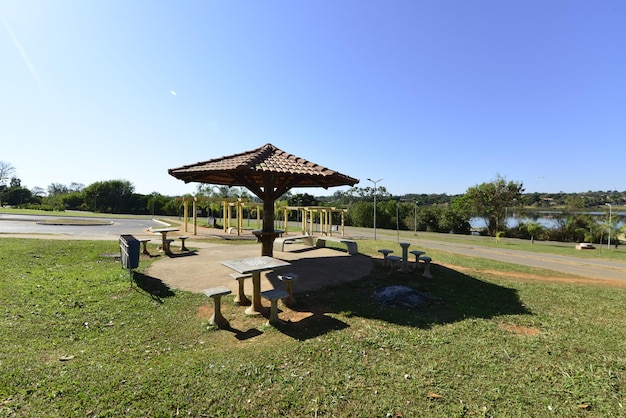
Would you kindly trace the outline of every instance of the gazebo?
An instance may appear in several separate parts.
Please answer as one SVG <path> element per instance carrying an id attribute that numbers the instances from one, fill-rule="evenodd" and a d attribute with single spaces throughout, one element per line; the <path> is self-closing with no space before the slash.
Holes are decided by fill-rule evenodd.
<path id="1" fill-rule="evenodd" d="M 260 239 L 262 243 L 262 256 L 273 256 L 273 242 L 276 236 L 274 229 L 274 202 L 291 188 L 320 187 L 324 188 L 347 185 L 352 186 L 357 184 L 359 180 L 332 170 L 283 151 L 269 143 L 259 148 L 244 152 L 167 170 L 169 174 L 187 183 L 192 182 L 245 187 L 263 201 L 263 228 L 260 235 Z"/>

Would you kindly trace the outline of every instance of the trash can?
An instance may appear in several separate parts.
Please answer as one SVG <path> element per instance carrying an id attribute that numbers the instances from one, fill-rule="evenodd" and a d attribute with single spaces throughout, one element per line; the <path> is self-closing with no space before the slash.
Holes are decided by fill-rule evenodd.
<path id="1" fill-rule="evenodd" d="M 132 235 L 125 234 L 127 235 L 120 235 L 119 243 L 120 247 L 120 251 L 122 267 L 126 269 L 134 269 L 138 267 L 139 263 L 140 246 L 140 242 Z"/>

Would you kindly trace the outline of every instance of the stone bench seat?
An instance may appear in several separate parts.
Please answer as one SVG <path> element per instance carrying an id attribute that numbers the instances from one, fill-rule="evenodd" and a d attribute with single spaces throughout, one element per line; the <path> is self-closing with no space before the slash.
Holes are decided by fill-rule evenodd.
<path id="1" fill-rule="evenodd" d="M 209 288 L 204 290 L 203 293 L 208 297 L 212 298 L 214 302 L 214 312 L 209 321 L 210 325 L 215 325 L 219 328 L 225 328 L 229 327 L 229 323 L 224 317 L 221 312 L 221 297 L 229 294 L 233 292 L 229 289 L 224 286 L 217 286 L 219 287 Z"/>
<path id="2" fill-rule="evenodd" d="M 417 250 L 411 250 L 413 251 L 409 251 L 409 253 L 414 255 L 415 257 L 415 261 L 414 270 L 417 270 L 419 267 L 419 258 L 425 254 L 427 252 L 423 251 Z"/>
<path id="3" fill-rule="evenodd" d="M 401 261 L 402 259 L 403 258 L 399 256 L 389 255 L 386 258 L 386 259 L 390 266 L 390 269 L 389 274 L 390 274 L 395 270 L 397 270 L 397 263 Z"/>
<path id="4" fill-rule="evenodd" d="M 387 257 L 395 251 L 388 249 L 379 249 L 378 252 L 382 254 L 383 254 L 383 265 L 387 266 Z"/>
<path id="5" fill-rule="evenodd" d="M 251 273 L 238 273 L 230 273 L 229 276 L 238 281 L 238 293 L 234 300 L 234 302 L 242 306 L 250 306 L 251 302 L 245 294 L 244 289 L 244 281 L 249 278 L 253 278 Z"/>
<path id="6" fill-rule="evenodd" d="M 576 249 L 579 250 L 588 250 L 595 249 L 595 247 L 593 244 L 589 243 L 580 243 L 576 245 Z"/>
<path id="7" fill-rule="evenodd" d="M 284 248 L 286 243 L 292 243 L 300 240 L 306 245 L 310 246 L 314 246 L 313 241 L 314 237 L 310 235 L 298 235 L 296 236 L 288 236 L 277 238 L 274 242 L 274 250 L 284 252 L 285 250 Z"/>
<path id="8" fill-rule="evenodd" d="M 163 239 L 162 242 L 162 251 L 166 253 L 170 253 L 170 244 L 176 240 L 172 239 Z"/>
<path id="9" fill-rule="evenodd" d="M 426 278 L 432 278 L 432 276 L 430 272 L 430 264 L 432 260 L 432 258 L 427 256 L 422 256 L 418 259 L 424 262 L 424 273 L 421 275 Z"/>
<path id="10" fill-rule="evenodd" d="M 278 279 L 285 282 L 285 289 L 288 293 L 288 297 L 283 300 L 283 303 L 288 306 L 295 305 L 296 301 L 293 295 L 293 288 L 292 283 L 300 278 L 299 274 L 291 273 L 292 272 L 278 275 Z"/>
<path id="11" fill-rule="evenodd" d="M 272 325 L 276 325 L 280 324 L 280 320 L 278 317 L 278 300 L 287 298 L 289 295 L 285 290 L 279 289 L 274 289 L 262 292 L 261 291 L 261 296 L 271 302 L 270 315 L 268 323 Z"/>
<path id="12" fill-rule="evenodd" d="M 181 251 L 189 251 L 188 249 L 185 245 L 185 240 L 189 238 L 188 236 L 179 236 L 181 237 L 177 237 L 181 240 Z"/>
<path id="13" fill-rule="evenodd" d="M 147 248 L 147 243 L 152 240 L 147 238 L 143 238 L 138 240 L 142 245 L 142 253 L 146 255 L 150 255 L 150 254 Z"/>
<path id="14" fill-rule="evenodd" d="M 324 236 L 322 237 L 318 237 L 316 243 L 316 247 L 321 248 L 326 247 L 326 241 L 341 243 L 347 247 L 347 252 L 352 255 L 358 254 L 358 245 L 356 241 L 336 237 L 328 236 Z"/>

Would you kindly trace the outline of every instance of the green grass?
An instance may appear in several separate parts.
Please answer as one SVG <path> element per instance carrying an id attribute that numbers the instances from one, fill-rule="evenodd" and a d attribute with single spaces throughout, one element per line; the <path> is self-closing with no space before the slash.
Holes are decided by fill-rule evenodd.
<path id="1" fill-rule="evenodd" d="M 298 315 L 278 329 L 265 326 L 265 318 L 246 317 L 230 296 L 224 299 L 223 312 L 233 329 L 221 331 L 207 325 L 212 306 L 205 296 L 171 289 L 139 271 L 131 287 L 128 273 L 108 255 L 119 251 L 116 242 L 33 240 L 4 238 L 0 240 L 0 310 L 2 317 L 0 344 L 0 417 L 54 416 L 312 416 L 540 416 L 624 416 L 626 403 L 626 288 L 515 280 L 506 273 L 518 271 L 549 276 L 548 272 L 437 252 L 435 259 L 450 259 L 469 268 L 465 273 L 433 265 L 434 280 L 419 279 L 417 275 L 389 275 L 378 262 L 370 276 L 349 284 L 299 296 L 298 313 L 287 310 L 280 315 Z M 373 302 L 374 291 L 390 283 L 414 287 L 426 296 L 426 304 L 416 309 L 386 307 Z M 497 270 L 502 274 L 486 274 L 482 270 Z"/>
<path id="2" fill-rule="evenodd" d="M 541 241 L 535 240 L 535 244 L 531 244 L 529 240 L 525 240 L 510 238 L 502 238 L 497 243 L 494 237 L 435 233 L 418 231 L 416 235 L 413 231 L 400 231 L 399 237 L 400 241 L 429 240 L 433 241 L 466 244 L 475 246 L 488 247 L 552 254 L 572 256 L 582 258 L 595 259 L 602 258 L 622 261 L 626 261 L 626 246 L 620 245 L 616 250 L 613 246 L 607 249 L 606 243 L 603 245 L 595 244 L 596 250 L 575 250 L 576 243 L 566 243 L 551 241 Z M 379 241 L 391 243 L 395 243 L 400 250 L 396 231 L 380 230 L 378 235 Z M 364 242 L 377 242 L 373 240 L 364 240 Z"/>

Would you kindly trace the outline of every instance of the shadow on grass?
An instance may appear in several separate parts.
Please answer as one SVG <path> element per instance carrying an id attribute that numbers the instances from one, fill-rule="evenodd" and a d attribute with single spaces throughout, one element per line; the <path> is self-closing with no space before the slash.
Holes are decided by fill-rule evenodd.
<path id="1" fill-rule="evenodd" d="M 347 317 L 357 316 L 364 318 L 381 320 L 398 325 L 427 329 L 433 326 L 457 322 L 470 318 L 480 318 L 487 319 L 501 315 L 532 315 L 519 298 L 517 290 L 497 285 L 437 264 L 431 264 L 432 279 L 426 279 L 418 272 L 389 274 L 389 270 L 378 263 L 367 277 L 351 282 L 329 287 L 306 294 L 296 294 L 299 303 L 292 308 L 293 312 L 283 315 L 284 322 L 279 328 L 283 333 L 299 340 L 310 339 L 334 330 L 346 328 L 348 324 L 329 315 L 334 314 Z M 424 302 L 414 308 L 391 306 L 380 303 L 376 300 L 376 292 L 382 288 L 390 285 L 400 285 L 410 287 L 424 296 Z M 291 316 L 295 319 L 284 318 Z"/>
<path id="2" fill-rule="evenodd" d="M 350 327 L 347 323 L 328 315 L 324 312 L 320 310 L 312 310 L 308 316 L 296 320 L 290 319 L 285 321 L 281 321 L 281 324 L 276 327 L 279 331 L 295 339 L 302 341 L 317 337 L 333 331 L 344 329 Z"/>
<path id="3" fill-rule="evenodd" d="M 133 280 L 137 287 L 142 290 L 149 295 L 154 300 L 163 303 L 162 298 L 171 297 L 175 295 L 169 287 L 159 279 L 151 277 L 139 272 L 134 271 L 133 274 Z"/>
<path id="4" fill-rule="evenodd" d="M 251 328 L 246 331 L 242 331 L 233 327 L 229 325 L 227 327 L 221 328 L 225 331 L 228 331 L 234 333 L 236 339 L 243 341 L 249 339 L 259 336 L 263 334 L 263 332 L 255 328 Z"/>

